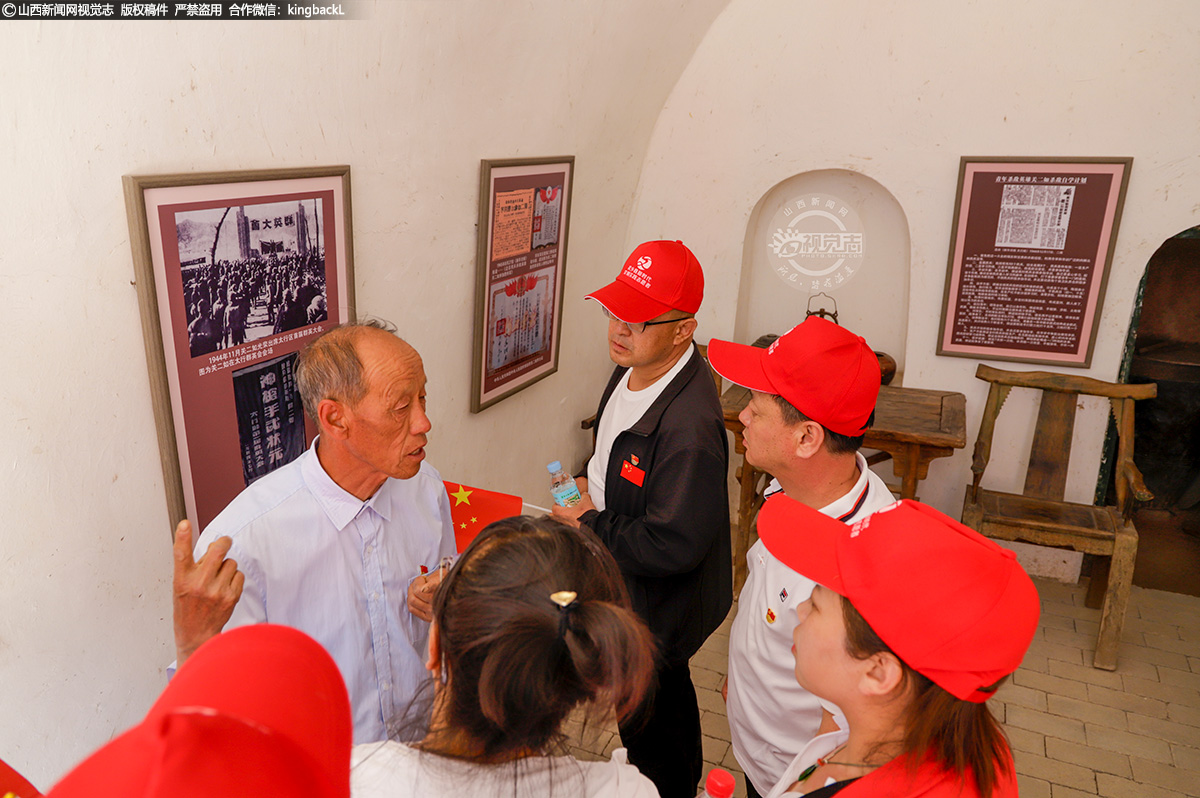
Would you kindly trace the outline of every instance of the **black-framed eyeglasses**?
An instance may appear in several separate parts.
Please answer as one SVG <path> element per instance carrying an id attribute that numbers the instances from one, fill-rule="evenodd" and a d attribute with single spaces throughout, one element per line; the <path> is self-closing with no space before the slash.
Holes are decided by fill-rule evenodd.
<path id="1" fill-rule="evenodd" d="M 634 335 L 641 335 L 647 327 L 666 324 L 674 323 L 687 320 L 688 317 L 683 317 L 672 319 L 631 323 L 623 320 L 612 314 L 607 308 L 600 306 L 606 318 L 626 325 Z"/>

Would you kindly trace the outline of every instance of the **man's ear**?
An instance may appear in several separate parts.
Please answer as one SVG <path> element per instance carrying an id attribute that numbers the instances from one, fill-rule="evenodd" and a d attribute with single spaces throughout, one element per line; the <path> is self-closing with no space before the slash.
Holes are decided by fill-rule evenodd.
<path id="1" fill-rule="evenodd" d="M 825 429 L 818 423 L 811 420 L 806 420 L 798 423 L 790 430 L 792 437 L 792 442 L 794 453 L 798 458 L 805 459 L 810 458 L 824 447 L 825 437 Z"/>
<path id="2" fill-rule="evenodd" d="M 904 669 L 898 658 L 889 652 L 878 652 L 862 662 L 864 666 L 860 679 L 860 688 L 864 694 L 881 698 L 891 696 L 904 684 Z"/>
<path id="3" fill-rule="evenodd" d="M 687 318 L 676 327 L 673 343 L 673 345 L 678 345 L 691 340 L 697 328 L 698 324 L 695 318 Z"/>
<path id="4" fill-rule="evenodd" d="M 329 398 L 321 400 L 317 407 L 317 413 L 318 427 L 321 433 L 338 438 L 345 438 L 348 434 L 348 424 L 347 411 L 341 402 Z"/>

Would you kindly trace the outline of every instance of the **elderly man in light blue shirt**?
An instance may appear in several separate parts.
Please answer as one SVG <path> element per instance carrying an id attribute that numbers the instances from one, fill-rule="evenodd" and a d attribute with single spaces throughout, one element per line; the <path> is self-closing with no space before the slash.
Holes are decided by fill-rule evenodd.
<path id="1" fill-rule="evenodd" d="M 441 558 L 456 551 L 448 500 L 439 472 L 424 462 L 426 437 L 431 426 L 425 411 L 425 376 L 418 352 L 386 328 L 368 323 L 341 326 L 314 340 L 297 360 L 297 380 L 306 412 L 318 421 L 320 436 L 300 458 L 248 486 L 204 531 L 195 545 L 198 554 L 223 535 L 231 539 L 229 555 L 244 576 L 244 589 L 225 628 L 263 622 L 289 625 L 305 631 L 328 649 L 344 676 L 352 703 L 355 743 L 378 741 L 397 734 L 396 724 L 424 679 L 431 600 Z M 430 576 L 417 575 L 425 565 Z"/>

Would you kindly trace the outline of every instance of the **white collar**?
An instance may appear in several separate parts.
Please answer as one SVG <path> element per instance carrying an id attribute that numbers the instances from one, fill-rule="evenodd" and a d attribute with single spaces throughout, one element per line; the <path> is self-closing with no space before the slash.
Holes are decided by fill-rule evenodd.
<path id="1" fill-rule="evenodd" d="M 330 521 L 338 531 L 343 530 L 365 508 L 370 508 L 387 521 L 391 514 L 391 503 L 386 490 L 390 478 L 384 482 L 371 498 L 365 501 L 359 499 L 336 483 L 328 474 L 320 463 L 317 453 L 318 435 L 304 455 L 300 467 L 305 482 Z"/>

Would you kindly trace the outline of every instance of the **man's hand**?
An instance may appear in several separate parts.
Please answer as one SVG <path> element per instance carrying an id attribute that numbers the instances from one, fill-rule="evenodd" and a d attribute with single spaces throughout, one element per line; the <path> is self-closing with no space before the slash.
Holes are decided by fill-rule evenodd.
<path id="1" fill-rule="evenodd" d="M 199 561 L 193 560 L 193 536 L 190 522 L 185 519 L 176 528 L 173 550 L 174 560 L 173 591 L 173 615 L 178 667 L 203 643 L 220 632 L 230 617 L 243 589 L 244 575 L 238 570 L 235 560 L 225 558 L 232 544 L 230 537 L 220 537 L 211 544 Z"/>
<path id="2" fill-rule="evenodd" d="M 587 492 L 581 491 L 581 501 L 572 507 L 563 507 L 556 504 L 551 509 L 551 513 L 553 517 L 577 528 L 580 526 L 579 517 L 587 511 L 597 509 L 591 499 Z"/>
<path id="3" fill-rule="evenodd" d="M 413 579 L 409 586 L 407 599 L 409 611 L 415 616 L 427 622 L 432 622 L 432 603 L 434 595 L 444 576 L 444 570 L 440 568 L 426 574 L 422 574 Z"/>

